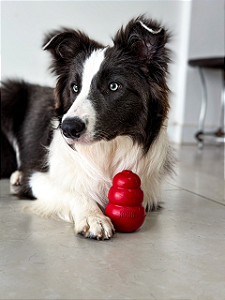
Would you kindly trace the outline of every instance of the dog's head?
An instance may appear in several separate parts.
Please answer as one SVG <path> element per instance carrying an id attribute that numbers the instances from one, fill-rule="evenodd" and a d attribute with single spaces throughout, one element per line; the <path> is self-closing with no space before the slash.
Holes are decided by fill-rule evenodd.
<path id="1" fill-rule="evenodd" d="M 128 135 L 136 142 L 140 143 L 145 151 L 149 150 L 150 145 L 157 136 L 164 121 L 167 116 L 169 106 L 168 101 L 168 89 L 165 78 L 167 73 L 168 51 L 165 46 L 168 40 L 168 32 L 157 23 L 141 16 L 130 21 L 126 27 L 119 30 L 114 38 L 112 47 L 105 47 L 78 31 L 65 29 L 61 31 L 52 33 L 46 38 L 44 50 L 49 50 L 53 57 L 52 70 L 58 77 L 55 93 L 56 97 L 56 107 L 61 118 L 61 129 L 69 145 L 75 142 L 88 143 L 100 140 L 110 140 L 119 135 Z"/>

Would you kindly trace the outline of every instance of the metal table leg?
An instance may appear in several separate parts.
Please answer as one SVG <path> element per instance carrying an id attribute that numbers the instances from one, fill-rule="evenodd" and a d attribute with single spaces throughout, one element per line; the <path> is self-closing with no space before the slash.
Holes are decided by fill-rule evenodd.
<path id="1" fill-rule="evenodd" d="M 196 137 L 198 140 L 198 145 L 199 149 L 203 149 L 203 139 L 200 138 L 200 135 L 203 134 L 204 130 L 204 125 L 206 113 L 207 107 L 207 93 L 206 84 L 202 68 L 200 66 L 199 68 L 199 72 L 201 81 L 202 91 L 202 98 L 201 109 L 199 119 L 199 126 L 198 131 L 196 135 Z"/>
<path id="2" fill-rule="evenodd" d="M 207 105 L 207 91 L 205 79 L 203 72 L 203 71 L 199 66 L 199 72 L 201 81 L 202 91 L 202 99 L 200 115 L 199 120 L 199 126 L 197 134 L 196 132 L 196 137 L 198 141 L 198 147 L 201 151 L 203 148 L 203 144 L 204 140 L 207 140 L 211 142 L 223 143 L 225 142 L 224 133 L 224 123 L 225 115 L 224 117 L 225 109 L 225 78 L 224 76 L 225 74 L 223 70 L 223 80 L 221 98 L 221 112 L 219 128 L 215 131 L 211 132 L 204 132 L 204 124 L 206 115 Z"/>
<path id="3" fill-rule="evenodd" d="M 225 110 L 224 112 L 225 104 L 225 73 L 223 69 L 222 71 L 222 81 L 223 79 L 222 86 L 221 101 L 221 111 L 220 126 L 219 130 L 220 130 L 222 134 L 224 131 L 224 122 L 225 118 L 224 114 Z"/>

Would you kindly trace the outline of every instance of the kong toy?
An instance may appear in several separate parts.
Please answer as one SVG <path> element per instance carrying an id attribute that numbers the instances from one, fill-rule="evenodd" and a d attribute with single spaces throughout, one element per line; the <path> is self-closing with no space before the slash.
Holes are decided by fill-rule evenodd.
<path id="1" fill-rule="evenodd" d="M 105 215 L 111 218 L 115 228 L 117 231 L 126 232 L 131 232 L 137 230 L 143 223 L 146 215 L 145 210 L 142 204 L 144 196 L 143 192 L 141 189 L 141 181 L 138 175 L 129 170 L 125 170 L 120 173 L 116 174 L 113 179 L 113 184 L 108 193 L 109 202 L 105 210 Z"/>

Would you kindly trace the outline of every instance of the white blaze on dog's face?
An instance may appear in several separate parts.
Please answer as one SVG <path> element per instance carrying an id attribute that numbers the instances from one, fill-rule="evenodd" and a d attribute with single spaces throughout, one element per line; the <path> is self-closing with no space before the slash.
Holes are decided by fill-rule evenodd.
<path id="1" fill-rule="evenodd" d="M 88 97 L 91 91 L 93 77 L 97 74 L 104 59 L 105 55 L 105 49 L 99 49 L 93 51 L 89 57 L 84 61 L 83 70 L 81 81 L 81 84 L 79 85 L 75 83 L 72 87 L 75 93 L 79 93 L 74 102 L 62 119 L 62 124 L 68 120 L 71 120 L 71 124 L 77 117 L 77 120 L 84 123 L 83 133 L 79 136 L 79 131 L 77 134 L 79 142 L 84 143 L 90 143 L 93 139 L 96 120 L 96 112 L 94 108 L 92 103 Z M 74 144 L 74 138 L 65 136 L 66 141 L 70 144 Z"/>
<path id="2" fill-rule="evenodd" d="M 56 106 L 61 123 L 62 132 L 69 145 L 77 142 L 85 144 L 101 140 L 111 140 L 118 136 L 126 135 L 143 146 L 144 151 L 148 150 L 151 144 L 157 136 L 164 121 L 167 116 L 169 106 L 168 101 L 168 90 L 165 78 L 167 70 L 168 52 L 164 46 L 168 38 L 166 31 L 156 22 L 140 17 L 129 22 L 127 26 L 118 31 L 113 41 L 114 45 L 110 47 L 105 47 L 78 31 L 68 30 L 61 32 L 56 32 L 48 37 L 47 43 L 44 49 L 50 51 L 53 56 L 52 68 L 58 79 L 55 91 L 56 97 Z"/>

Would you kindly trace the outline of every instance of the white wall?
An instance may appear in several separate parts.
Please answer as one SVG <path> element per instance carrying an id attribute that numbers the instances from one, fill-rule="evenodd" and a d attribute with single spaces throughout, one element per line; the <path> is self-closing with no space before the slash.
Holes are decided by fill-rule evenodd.
<path id="1" fill-rule="evenodd" d="M 193 1 L 191 17 L 191 24 L 189 48 L 189 58 L 202 58 L 224 56 L 224 1 L 215 0 L 213 1 Z M 198 129 L 198 123 L 201 101 L 201 84 L 198 70 L 195 68 L 188 67 L 187 74 L 187 82 L 185 106 L 185 111 L 182 135 L 182 142 L 187 143 L 195 142 L 194 135 Z M 221 94 L 223 79 L 222 71 L 205 69 L 204 72 L 206 80 L 208 96 L 208 105 L 205 126 L 206 130 L 211 131 L 218 128 L 221 109 L 220 105 L 221 101 Z"/>
<path id="2" fill-rule="evenodd" d="M 192 1 L 179 1 L 179 13 L 177 17 L 177 27 L 174 33 L 174 38 L 177 42 L 176 48 L 173 48 L 174 54 L 173 60 L 174 62 L 171 66 L 171 93 L 170 97 L 171 109 L 169 116 L 169 123 L 168 130 L 169 136 L 171 141 L 175 143 L 180 144 L 182 140 L 184 114 L 185 116 L 186 84 L 187 70 L 188 56 L 189 38 L 191 15 Z"/>
<path id="3" fill-rule="evenodd" d="M 174 36 L 169 46 L 174 52 L 173 58 L 174 62 L 170 67 L 171 74 L 168 81 L 172 92 L 170 97 L 171 107 L 169 126 L 169 133 L 172 141 L 179 142 L 181 139 L 185 105 L 186 66 L 188 55 L 187 49 L 188 49 L 191 7 L 191 1 L 67 1 L 8 1 L 3 1 L 1 5 L 2 9 L 1 21 L 2 27 L 2 80 L 11 77 L 16 77 L 25 79 L 35 83 L 54 86 L 55 80 L 47 69 L 49 62 L 49 54 L 41 50 L 41 48 L 44 32 L 64 26 L 82 29 L 92 37 L 106 44 L 111 43 L 110 37 L 113 36 L 122 24 L 126 24 L 131 18 L 144 13 L 148 16 L 155 18 L 161 21 L 172 31 Z"/>

